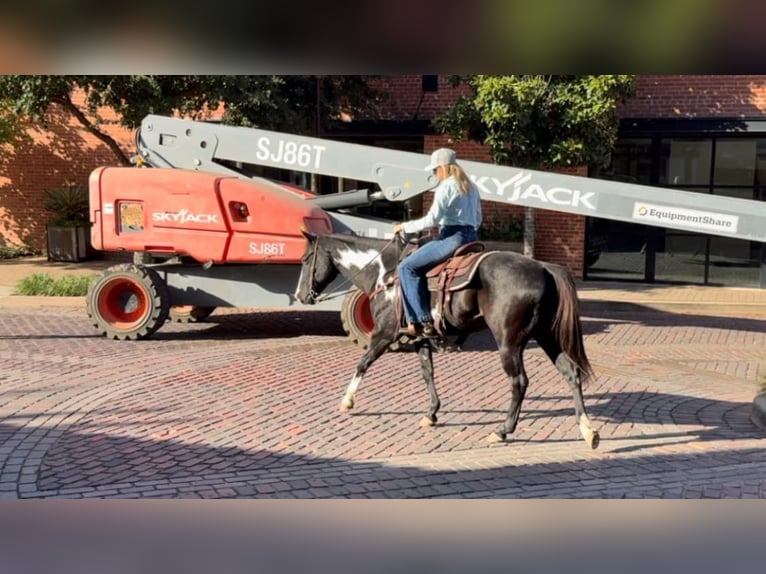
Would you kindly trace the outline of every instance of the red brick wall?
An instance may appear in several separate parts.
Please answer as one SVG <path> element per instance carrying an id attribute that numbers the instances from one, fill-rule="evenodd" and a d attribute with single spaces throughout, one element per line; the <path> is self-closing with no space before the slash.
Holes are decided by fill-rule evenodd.
<path id="1" fill-rule="evenodd" d="M 650 118 L 673 117 L 681 118 L 708 117 L 725 117 L 756 118 L 766 115 L 766 75 L 641 75 L 636 77 L 636 95 L 617 110 L 622 118 Z"/>
<path id="2" fill-rule="evenodd" d="M 577 279 L 582 279 L 584 272 L 585 216 L 543 209 L 536 209 L 535 214 L 535 259 L 559 264 L 567 268 Z M 562 169 L 552 170 L 561 173 L 583 176 L 587 175 L 587 168 L 582 168 L 567 170 Z"/>
<path id="3" fill-rule="evenodd" d="M 422 75 L 407 75 L 405 76 L 392 76 L 375 80 L 372 84 L 382 91 L 386 91 L 392 95 L 378 110 L 378 119 L 404 119 L 415 120 L 432 119 L 447 110 L 459 96 L 468 93 L 468 89 L 463 86 L 454 89 L 447 81 L 447 76 L 439 76 L 438 90 L 434 92 L 422 92 Z"/>
<path id="4" fill-rule="evenodd" d="M 101 165 L 119 165 L 119 161 L 107 146 L 84 129 L 73 118 L 54 107 L 46 129 L 30 129 L 26 132 L 31 136 L 31 141 L 14 153 L 8 150 L 0 156 L 0 237 L 8 244 L 25 244 L 43 252 L 46 248 L 46 225 L 55 216 L 45 210 L 45 190 L 70 184 L 80 184 L 87 187 L 88 177 L 92 170 Z M 135 153 L 132 131 L 116 126 L 109 126 L 104 129 L 113 136 L 127 155 Z M 114 115 L 103 109 L 101 115 L 106 121 L 114 119 Z M 82 97 L 74 97 L 75 104 L 82 104 Z"/>

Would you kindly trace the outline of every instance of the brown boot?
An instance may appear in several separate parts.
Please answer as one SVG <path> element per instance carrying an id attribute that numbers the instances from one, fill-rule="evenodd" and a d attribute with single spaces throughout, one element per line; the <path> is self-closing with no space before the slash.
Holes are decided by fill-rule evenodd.
<path id="1" fill-rule="evenodd" d="M 424 322 L 422 325 L 422 334 L 424 337 L 431 338 L 436 337 L 437 335 L 436 331 L 432 322 Z"/>

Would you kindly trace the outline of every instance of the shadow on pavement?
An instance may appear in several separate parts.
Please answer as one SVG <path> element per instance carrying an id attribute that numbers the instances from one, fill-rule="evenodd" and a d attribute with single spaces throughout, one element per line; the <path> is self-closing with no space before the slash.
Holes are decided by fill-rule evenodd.
<path id="1" fill-rule="evenodd" d="M 264 441 L 292 443 L 281 447 L 241 449 L 232 438 L 220 438 L 237 427 L 236 418 L 217 426 L 209 423 L 217 415 L 201 413 L 198 423 L 204 430 L 194 431 L 195 421 L 167 419 L 148 428 L 136 424 L 147 414 L 133 410 L 121 413 L 108 409 L 91 411 L 84 422 L 62 429 L 41 459 L 37 477 L 38 490 L 109 488 L 113 484 L 134 485 L 146 482 L 160 488 L 185 487 L 216 497 L 292 496 L 299 492 L 308 497 L 344 497 L 360 494 L 375 497 L 432 497 L 519 488 L 518 496 L 529 494 L 547 496 L 546 484 L 561 496 L 578 496 L 576 482 L 596 478 L 608 481 L 635 473 L 638 481 L 640 475 L 666 471 L 670 468 L 682 472 L 744 462 L 766 463 L 766 448 L 737 450 L 737 461 L 727 457 L 727 452 L 690 446 L 687 453 L 648 453 L 627 458 L 614 455 L 662 447 L 718 440 L 766 439 L 765 435 L 747 419 L 750 405 L 658 393 L 649 397 L 631 392 L 588 397 L 589 412 L 599 428 L 611 421 L 636 424 L 631 436 L 603 437 L 602 448 L 593 454 L 579 438 L 553 440 L 521 438 L 502 445 L 470 444 L 449 451 L 439 447 L 438 434 L 449 435 L 448 426 L 473 424 L 469 421 L 460 421 L 460 415 L 474 415 L 475 410 L 444 411 L 451 424 L 423 430 L 417 427 L 417 413 L 361 412 L 352 418 L 353 436 L 344 436 L 329 422 L 297 437 L 293 434 L 295 415 L 288 410 L 269 423 L 282 431 L 273 432 Z M 399 434 L 397 446 L 402 454 L 440 453 L 442 462 L 466 449 L 477 450 L 513 449 L 516 443 L 571 443 L 572 451 L 582 451 L 583 460 L 540 464 L 525 462 L 490 469 L 430 471 L 414 466 L 403 467 L 366 461 L 363 454 L 351 459 L 328 457 L 321 453 L 322 446 L 313 447 L 315 433 L 327 440 L 327 434 L 335 432 L 339 441 L 385 441 L 394 439 L 371 429 L 365 422 L 366 416 L 391 417 L 391 425 L 412 424 L 413 432 L 403 440 Z M 571 418 L 573 429 L 576 425 L 571 407 L 551 410 L 522 409 L 521 424 L 528 428 L 546 425 L 539 421 L 553 417 Z M 0 439 L 8 445 L 23 428 L 9 421 L 0 424 Z M 104 432 L 99 418 L 116 421 L 119 416 L 141 436 L 124 435 L 124 425 L 113 425 L 114 432 Z M 669 405 L 671 424 L 650 414 L 652 405 Z M 177 428 L 182 425 L 192 429 L 185 440 L 180 438 Z M 430 448 L 422 449 L 422 437 L 435 439 Z M 647 403 L 647 409 L 623 410 L 643 401 Z M 560 483 L 571 484 L 568 494 L 556 489 Z M 494 427 L 492 420 L 482 423 L 488 434 Z M 603 488 L 619 492 L 619 485 L 604 484 Z M 640 429 L 641 424 L 652 425 L 651 433 Z M 667 432 L 655 430 L 664 425 L 670 427 Z M 505 414 L 496 410 L 498 423 Z M 215 443 L 228 442 L 226 446 L 211 446 Z"/>

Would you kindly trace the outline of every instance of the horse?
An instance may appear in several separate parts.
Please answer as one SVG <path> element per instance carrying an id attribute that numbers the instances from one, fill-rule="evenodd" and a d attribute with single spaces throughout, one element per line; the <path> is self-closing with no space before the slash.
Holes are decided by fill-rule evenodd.
<path id="1" fill-rule="evenodd" d="M 491 251 L 484 254 L 468 287 L 450 294 L 450 332 L 464 338 L 469 334 L 489 328 L 496 341 L 502 366 L 511 383 L 511 402 L 504 421 L 487 439 L 492 443 L 503 442 L 515 431 L 528 383 L 523 361 L 523 351 L 533 337 L 571 387 L 579 429 L 586 443 L 594 450 L 599 444 L 599 434 L 587 416 L 582 393 L 582 384 L 594 375 L 585 350 L 579 312 L 579 301 L 572 275 L 562 266 L 537 260 L 512 251 Z M 340 275 L 368 295 L 374 324 L 368 348 L 358 362 L 353 376 L 341 401 L 340 411 L 353 409 L 357 391 L 371 365 L 404 336 L 396 304 L 400 296 L 395 274 L 403 249 L 397 238 L 389 240 L 342 233 L 316 234 L 302 231 L 307 240 L 295 296 L 302 304 L 311 305 L 320 300 L 323 290 Z M 435 426 L 441 403 L 435 387 L 432 352 L 441 342 L 416 336 L 411 338 L 411 348 L 418 351 L 422 373 L 430 396 L 429 412 L 420 423 L 422 427 Z M 435 321 L 440 310 L 434 309 Z"/>

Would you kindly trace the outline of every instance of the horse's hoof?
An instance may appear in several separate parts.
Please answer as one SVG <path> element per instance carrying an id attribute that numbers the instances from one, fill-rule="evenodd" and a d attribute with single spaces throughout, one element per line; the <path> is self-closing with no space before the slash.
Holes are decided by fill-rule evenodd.
<path id="1" fill-rule="evenodd" d="M 584 438 L 592 450 L 597 449 L 600 443 L 600 436 L 598 431 L 592 431 Z"/>
<path id="2" fill-rule="evenodd" d="M 496 444 L 505 442 L 506 438 L 505 439 L 505 435 L 499 433 L 495 431 L 495 432 L 488 436 L 487 441 L 492 444 Z"/>
<path id="3" fill-rule="evenodd" d="M 347 412 L 353 409 L 354 405 L 353 401 L 344 401 L 346 400 L 342 401 L 339 408 L 340 412 Z"/>
<path id="4" fill-rule="evenodd" d="M 431 418 L 426 416 L 425 416 L 421 419 L 420 423 L 420 427 L 425 428 L 434 426 L 436 422 L 436 417 Z"/>

